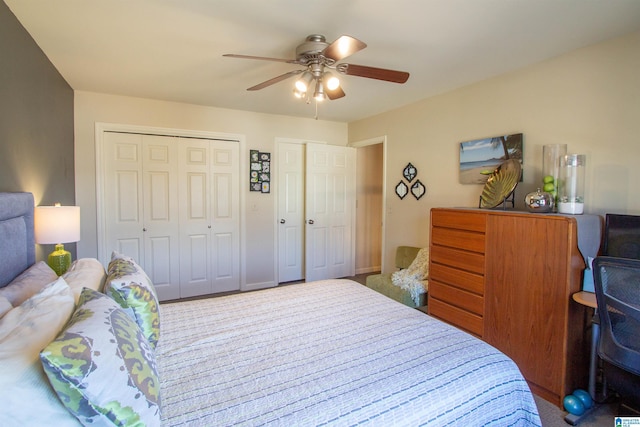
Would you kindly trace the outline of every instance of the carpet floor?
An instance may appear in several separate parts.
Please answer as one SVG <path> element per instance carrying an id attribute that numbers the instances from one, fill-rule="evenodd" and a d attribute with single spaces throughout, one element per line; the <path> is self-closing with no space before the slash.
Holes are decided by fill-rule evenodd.
<path id="1" fill-rule="evenodd" d="M 618 413 L 618 404 L 612 403 L 610 404 L 602 404 L 597 406 L 581 419 L 577 426 L 584 427 L 606 427 L 615 425 L 614 418 L 620 415 L 626 415 Z M 543 427 L 566 427 L 571 425 L 565 421 L 565 417 L 568 413 L 551 403 L 539 397 L 534 395 Z"/>

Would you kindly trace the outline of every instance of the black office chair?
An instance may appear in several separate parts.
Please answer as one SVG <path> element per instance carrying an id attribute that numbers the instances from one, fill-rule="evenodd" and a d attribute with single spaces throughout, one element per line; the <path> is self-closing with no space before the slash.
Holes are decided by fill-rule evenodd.
<path id="1" fill-rule="evenodd" d="M 606 362 L 604 374 L 608 384 L 614 388 L 627 404 L 635 409 L 640 409 L 640 260 L 601 256 L 596 258 L 593 263 L 594 284 L 600 323 L 600 334 L 598 346 L 598 355 Z"/>

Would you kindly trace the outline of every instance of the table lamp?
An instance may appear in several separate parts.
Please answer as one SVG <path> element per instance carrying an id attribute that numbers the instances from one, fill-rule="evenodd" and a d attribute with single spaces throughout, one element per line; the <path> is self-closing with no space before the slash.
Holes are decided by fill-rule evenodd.
<path id="1" fill-rule="evenodd" d="M 55 250 L 48 257 L 48 264 L 59 276 L 65 273 L 71 264 L 71 254 L 64 249 L 64 243 L 76 242 L 80 240 L 80 208 L 76 206 L 62 206 L 58 203 L 54 206 L 40 206 L 35 208 L 34 217 L 34 223 L 35 241 L 39 244 L 55 244 Z"/>

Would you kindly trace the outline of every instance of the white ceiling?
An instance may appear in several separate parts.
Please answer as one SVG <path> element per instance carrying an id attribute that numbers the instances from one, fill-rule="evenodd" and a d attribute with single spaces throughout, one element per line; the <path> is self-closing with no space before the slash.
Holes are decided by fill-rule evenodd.
<path id="1" fill-rule="evenodd" d="M 376 114 L 614 37 L 640 30 L 640 0 L 135 0 L 4 0 L 73 89 L 310 118 L 315 117 L 315 106 L 293 98 L 293 78 L 258 91 L 245 91 L 248 87 L 300 67 L 284 63 L 227 58 L 221 55 L 228 53 L 294 59 L 296 47 L 310 34 L 324 34 L 329 42 L 346 33 L 367 43 L 368 47 L 341 62 L 407 71 L 412 75 L 404 85 L 345 75 L 341 80 L 347 97 L 319 104 L 319 119 L 349 122 Z"/>

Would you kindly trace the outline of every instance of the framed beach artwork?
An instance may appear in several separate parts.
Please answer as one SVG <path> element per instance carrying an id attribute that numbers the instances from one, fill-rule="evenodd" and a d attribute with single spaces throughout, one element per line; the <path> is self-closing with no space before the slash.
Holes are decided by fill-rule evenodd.
<path id="1" fill-rule="evenodd" d="M 517 159 L 522 166 L 523 152 L 523 133 L 499 136 L 463 142 L 460 143 L 460 151 L 459 182 L 462 184 L 485 184 L 490 175 L 505 161 L 511 159 Z"/>

